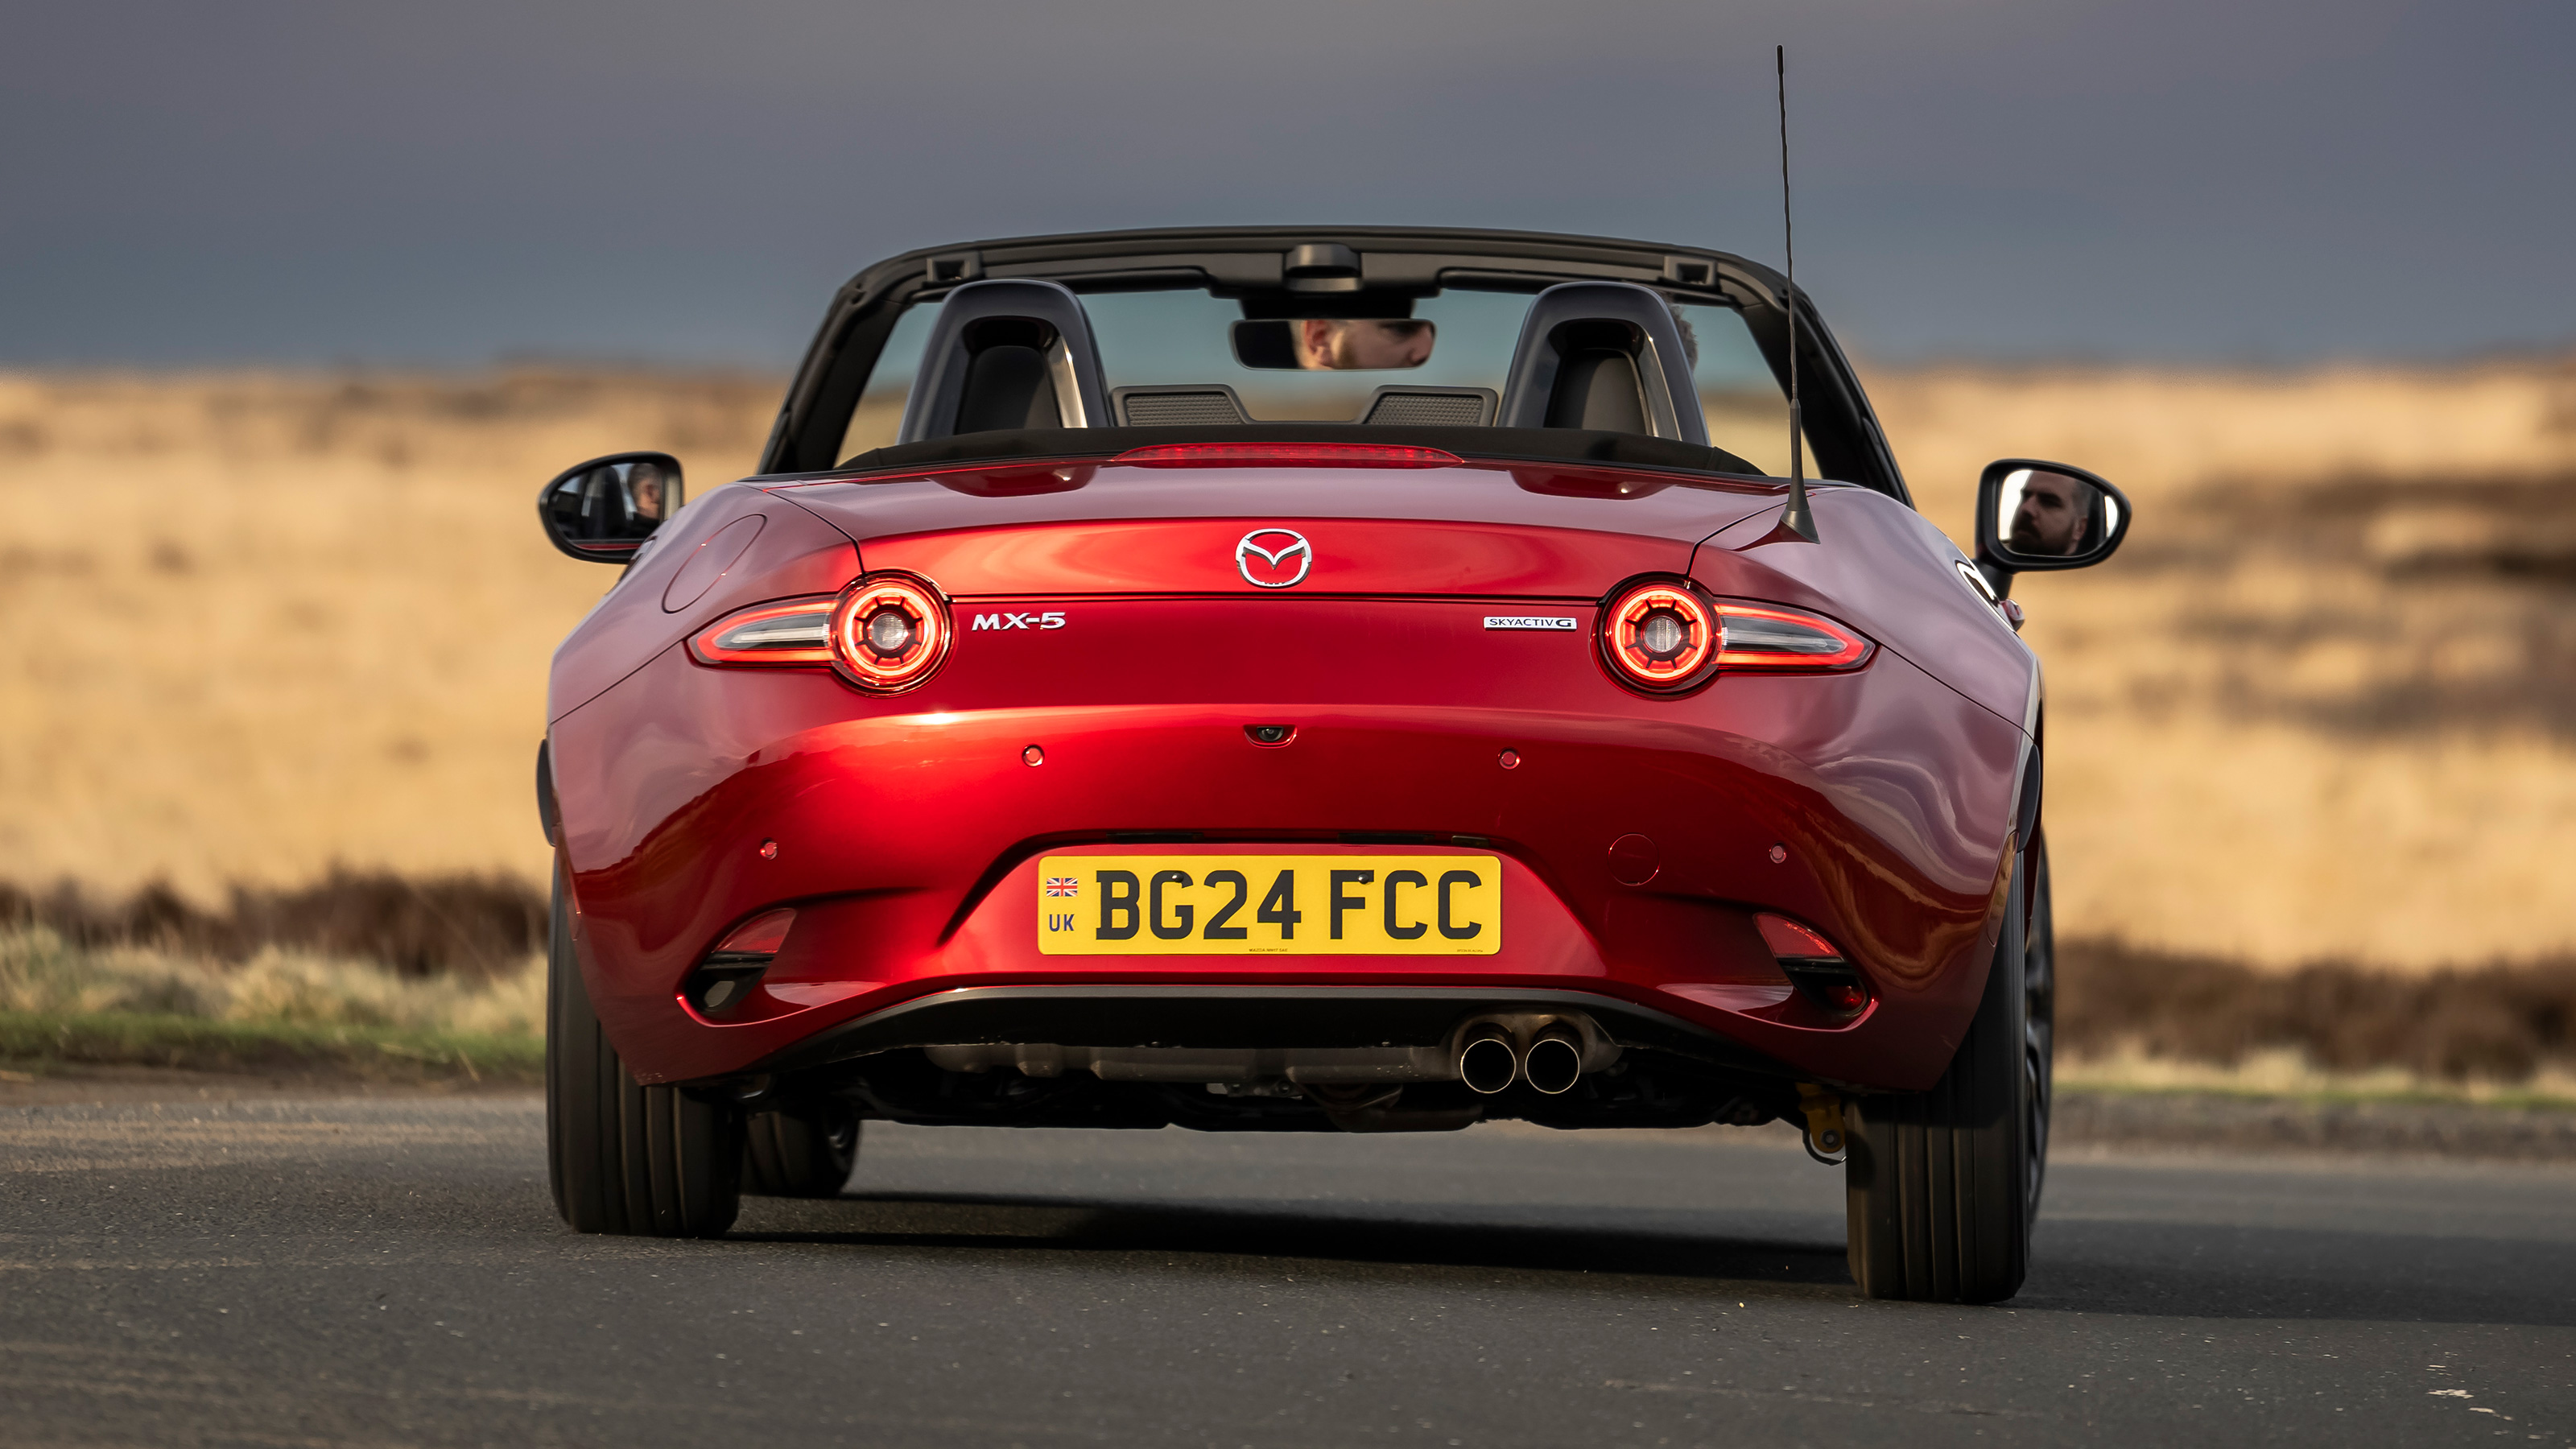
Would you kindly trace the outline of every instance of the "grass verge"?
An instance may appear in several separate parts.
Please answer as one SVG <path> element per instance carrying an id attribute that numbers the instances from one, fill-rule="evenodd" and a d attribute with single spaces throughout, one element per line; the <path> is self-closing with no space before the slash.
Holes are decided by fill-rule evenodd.
<path id="1" fill-rule="evenodd" d="M 0 1066 L 35 1076 L 66 1065 L 155 1067 L 213 1072 L 325 1072 L 385 1083 L 458 1082 L 533 1085 L 542 1081 L 543 1041 L 539 1036 L 361 1026 L 228 1021 L 176 1015 L 117 1012 L 59 1013 L 0 1011 Z"/>
<path id="2" fill-rule="evenodd" d="M 2397 1069 L 2352 1073 L 2319 1070 L 2298 1051 L 2260 1052 L 2232 1066 L 2125 1052 L 2107 1057 L 2060 1059 L 2054 1076 L 2058 1093 L 2106 1097 L 2206 1097 L 2320 1107 L 2382 1105 L 2445 1106 L 2576 1113 L 2576 1076 L 2553 1066 L 2519 1082 L 2441 1079 Z"/>

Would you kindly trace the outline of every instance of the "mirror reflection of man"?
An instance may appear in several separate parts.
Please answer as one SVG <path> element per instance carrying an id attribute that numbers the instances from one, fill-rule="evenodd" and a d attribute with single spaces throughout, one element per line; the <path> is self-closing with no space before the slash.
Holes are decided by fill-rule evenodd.
<path id="1" fill-rule="evenodd" d="M 2035 470 L 2026 474 L 2018 503 L 2012 517 L 2005 544 L 2015 552 L 2035 556 L 2072 556 L 2085 548 L 2094 490 L 2079 480 L 2060 474 Z"/>
<path id="2" fill-rule="evenodd" d="M 1413 368 L 1424 364 L 1431 354 L 1436 330 L 1431 322 L 1413 319 L 1304 319 L 1294 324 L 1299 368 L 1310 370 L 1375 370 Z"/>
<path id="3" fill-rule="evenodd" d="M 665 503 L 667 495 L 662 470 L 651 461 L 641 461 L 631 465 L 626 481 L 632 518 L 640 531 L 647 532 L 666 516 Z"/>

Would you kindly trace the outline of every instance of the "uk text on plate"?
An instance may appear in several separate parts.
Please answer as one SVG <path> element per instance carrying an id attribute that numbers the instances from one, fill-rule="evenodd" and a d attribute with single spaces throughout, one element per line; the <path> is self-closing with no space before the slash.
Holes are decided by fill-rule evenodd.
<path id="1" fill-rule="evenodd" d="M 1036 899 L 1040 951 L 1050 955 L 1492 955 L 1499 950 L 1502 925 L 1500 858 L 1489 855 L 1232 855 L 1170 853 L 1138 856 L 1047 856 L 1038 863 Z"/>
<path id="2" fill-rule="evenodd" d="M 1579 628 L 1578 618 L 1567 616 L 1528 615 L 1484 616 L 1483 627 L 1490 630 L 1572 631 Z"/>

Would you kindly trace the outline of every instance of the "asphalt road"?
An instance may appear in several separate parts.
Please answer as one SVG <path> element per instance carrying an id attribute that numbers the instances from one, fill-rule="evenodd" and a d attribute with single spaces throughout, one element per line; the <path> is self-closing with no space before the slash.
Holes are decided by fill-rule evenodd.
<path id="1" fill-rule="evenodd" d="M 1870 1304 L 1845 1276 L 1838 1176 L 1777 1145 L 1706 1134 L 1561 1134 L 1499 1126 L 1440 1136 L 1349 1137 L 871 1129 L 857 1178 L 837 1203 L 752 1202 L 730 1241 L 682 1244 L 572 1237 L 555 1222 L 543 1183 L 540 1103 L 514 1097 L 0 1109 L 0 1444 L 36 1445 L 713 1445 L 1148 1446 L 1969 1444 L 2576 1443 L 2576 1169 L 2427 1162 L 2116 1159 L 2057 1163 L 2027 1293 L 2002 1309 Z"/>

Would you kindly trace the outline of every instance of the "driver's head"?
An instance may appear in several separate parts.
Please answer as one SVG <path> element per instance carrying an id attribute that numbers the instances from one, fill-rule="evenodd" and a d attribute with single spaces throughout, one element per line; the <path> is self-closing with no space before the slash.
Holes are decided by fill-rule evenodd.
<path id="1" fill-rule="evenodd" d="M 1295 324 L 1299 367 L 1309 370 L 1371 370 L 1410 368 L 1422 365 L 1431 355 L 1435 330 L 1430 322 L 1408 319 L 1306 319 Z"/>
<path id="2" fill-rule="evenodd" d="M 651 462 L 638 462 L 631 466 L 627 481 L 629 494 L 636 516 L 660 520 L 664 515 L 664 489 L 661 469 Z"/>
<path id="3" fill-rule="evenodd" d="M 2026 475 L 2019 502 L 2013 514 L 2006 543 L 2014 552 L 2042 556 L 2066 556 L 2078 552 L 2084 544 L 2092 501 L 2090 486 L 2066 475 L 2034 470 Z"/>

